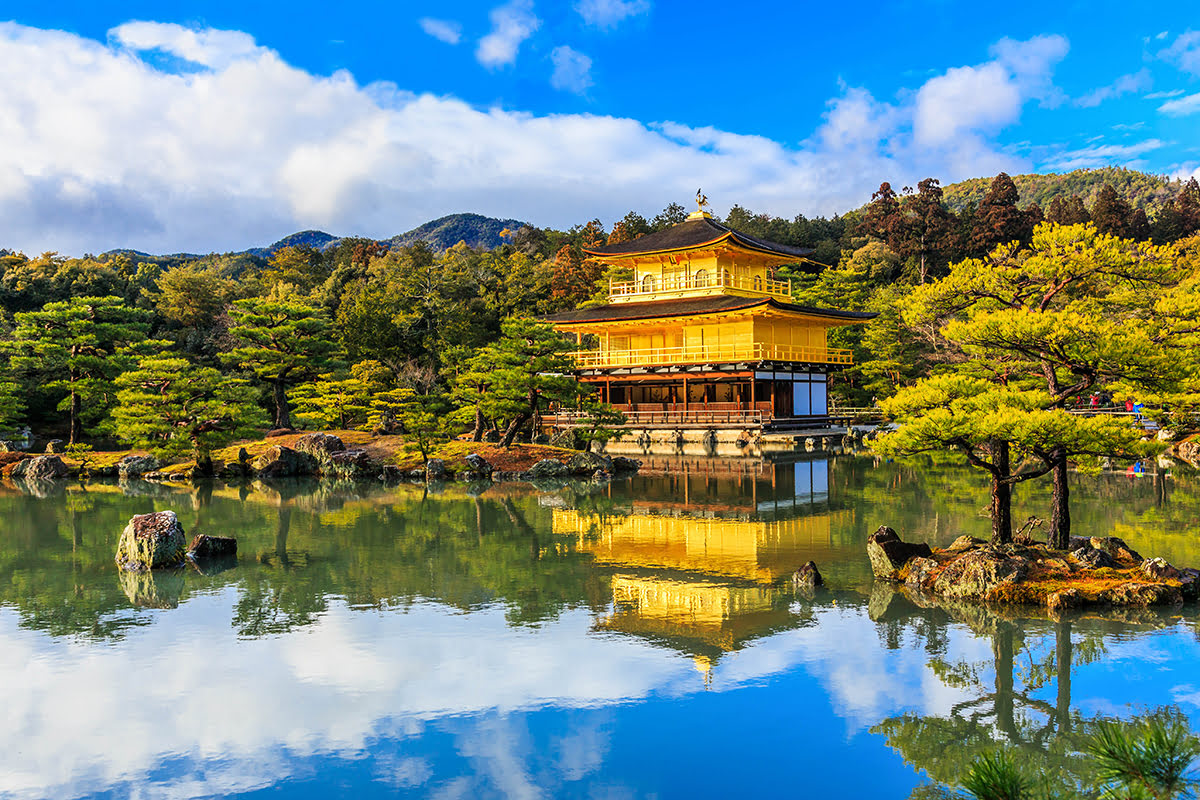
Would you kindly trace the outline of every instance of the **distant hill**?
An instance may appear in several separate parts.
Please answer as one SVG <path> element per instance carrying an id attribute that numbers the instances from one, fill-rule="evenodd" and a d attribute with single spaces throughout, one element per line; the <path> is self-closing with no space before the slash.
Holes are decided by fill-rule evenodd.
<path id="1" fill-rule="evenodd" d="M 474 248 L 489 250 L 505 243 L 500 233 L 506 229 L 514 233 L 528 223 L 513 219 L 498 219 L 470 213 L 460 213 L 446 216 L 426 223 L 405 233 L 392 237 L 384 242 L 392 248 L 409 245 L 419 240 L 425 242 L 435 251 L 442 252 L 462 241 Z"/>
<path id="2" fill-rule="evenodd" d="M 1175 196 L 1181 187 L 1180 181 L 1118 167 L 1106 167 L 1094 169 L 1082 169 L 1060 174 L 1031 174 L 1011 176 L 1020 193 L 1019 205 L 1024 206 L 1035 202 L 1045 210 L 1055 197 L 1080 196 L 1086 205 L 1090 206 L 1101 187 L 1107 182 L 1135 208 L 1143 208 L 1151 217 L 1168 200 Z M 957 212 L 972 204 L 977 206 L 986 193 L 992 177 L 965 180 L 944 187 L 944 200 L 949 207 Z"/>

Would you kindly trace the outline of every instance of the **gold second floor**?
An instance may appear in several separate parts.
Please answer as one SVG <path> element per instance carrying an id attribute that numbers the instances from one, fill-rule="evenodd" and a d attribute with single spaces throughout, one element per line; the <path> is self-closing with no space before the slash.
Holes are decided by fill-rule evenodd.
<path id="1" fill-rule="evenodd" d="M 581 369 L 627 368 L 769 361 L 813 364 L 848 365 L 853 363 L 851 351 L 828 346 L 829 321 L 814 317 L 808 318 L 793 314 L 778 314 L 762 310 L 721 315 L 633 320 L 556 326 L 580 337 L 581 350 L 575 356 Z"/>

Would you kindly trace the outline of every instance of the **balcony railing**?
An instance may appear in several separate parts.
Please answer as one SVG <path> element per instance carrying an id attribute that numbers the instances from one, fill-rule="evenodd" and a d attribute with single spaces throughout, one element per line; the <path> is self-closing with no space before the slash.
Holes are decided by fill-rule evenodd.
<path id="1" fill-rule="evenodd" d="M 577 366 L 583 368 L 648 367 L 657 366 L 743 362 L 774 361 L 845 365 L 853 364 L 851 350 L 817 347 L 782 346 L 757 343 L 749 345 L 664 347 L 641 349 L 582 351 L 575 354 Z"/>
<path id="2" fill-rule="evenodd" d="M 701 293 L 714 288 L 729 288 L 760 293 L 790 299 L 791 295 L 790 282 L 754 276 L 750 277 L 735 276 L 726 271 L 709 274 L 702 271 L 696 273 L 663 277 L 657 276 L 647 276 L 637 281 L 617 283 L 610 281 L 609 294 L 611 300 L 670 293 L 680 296 L 695 293 Z"/>

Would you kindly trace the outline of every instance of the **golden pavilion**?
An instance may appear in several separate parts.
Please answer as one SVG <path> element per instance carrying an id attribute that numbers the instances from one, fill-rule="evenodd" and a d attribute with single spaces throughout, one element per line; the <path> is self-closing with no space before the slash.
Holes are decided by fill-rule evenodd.
<path id="1" fill-rule="evenodd" d="M 599 386 L 600 398 L 626 413 L 632 423 L 651 421 L 681 427 L 710 427 L 717 424 L 783 429 L 828 423 L 828 374 L 852 364 L 850 351 L 828 347 L 829 328 L 862 323 L 875 314 L 806 307 L 792 302 L 790 282 L 773 277 L 776 267 L 805 262 L 814 251 L 767 241 L 727 228 L 706 211 L 701 197 L 701 208 L 673 227 L 631 241 L 585 250 L 589 257 L 632 273 L 632 281 L 610 284 L 608 304 L 547 316 L 558 330 L 577 335 L 586 348 L 577 355 L 579 380 Z"/>
<path id="2" fill-rule="evenodd" d="M 761 465 L 753 472 L 713 474 L 709 464 L 680 460 L 639 473 L 626 485 L 608 487 L 608 512 L 555 507 L 553 511 L 553 532 L 577 538 L 576 551 L 591 555 L 595 566 L 611 575 L 613 611 L 597 622 L 598 629 L 653 639 L 698 656 L 715 659 L 773 631 L 794 626 L 797 620 L 791 575 L 809 559 L 824 563 L 848 557 L 832 530 L 852 525 L 854 511 L 830 505 L 828 459 Z"/>

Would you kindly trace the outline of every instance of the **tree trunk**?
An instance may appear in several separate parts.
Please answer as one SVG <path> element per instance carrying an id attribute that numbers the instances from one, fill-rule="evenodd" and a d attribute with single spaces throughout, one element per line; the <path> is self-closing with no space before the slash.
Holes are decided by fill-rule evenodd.
<path id="1" fill-rule="evenodd" d="M 274 401 L 276 408 L 274 427 L 278 429 L 286 429 L 291 427 L 289 409 L 286 394 L 286 386 L 284 380 L 275 380 L 273 386 Z"/>
<path id="2" fill-rule="evenodd" d="M 993 638 L 993 650 L 995 658 L 995 703 L 996 727 L 1006 735 L 1011 742 L 1016 740 L 1014 681 L 1014 630 L 1006 624 L 1001 624 Z"/>
<path id="3" fill-rule="evenodd" d="M 530 416 L 528 412 L 523 412 L 515 417 L 507 427 L 501 443 L 505 449 L 510 448 L 514 439 L 521 428 Z"/>
<path id="4" fill-rule="evenodd" d="M 1005 441 L 993 441 L 991 445 L 993 466 L 991 489 L 992 544 L 1006 544 L 1012 542 L 1011 505 L 1012 486 L 1007 480 L 1010 474 L 1009 453 L 1009 443 Z"/>
<path id="5" fill-rule="evenodd" d="M 471 442 L 481 442 L 483 437 L 486 421 L 479 405 L 475 406 L 475 419 Z"/>
<path id="6" fill-rule="evenodd" d="M 70 396 L 69 444 L 73 445 L 79 443 L 82 437 L 81 418 L 81 399 L 78 393 L 72 388 Z"/>
<path id="7" fill-rule="evenodd" d="M 1051 517 L 1048 543 L 1051 548 L 1061 550 L 1067 549 L 1071 533 L 1071 523 L 1069 507 L 1068 466 L 1066 452 L 1061 448 L 1057 448 L 1050 454 L 1053 462 L 1051 473 L 1052 479 Z"/>
<path id="8" fill-rule="evenodd" d="M 1057 624 L 1056 637 L 1056 679 L 1057 689 L 1056 718 L 1057 728 L 1060 734 L 1070 729 L 1071 678 L 1072 655 L 1071 625 L 1070 621 L 1061 621 Z"/>

